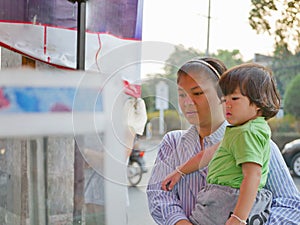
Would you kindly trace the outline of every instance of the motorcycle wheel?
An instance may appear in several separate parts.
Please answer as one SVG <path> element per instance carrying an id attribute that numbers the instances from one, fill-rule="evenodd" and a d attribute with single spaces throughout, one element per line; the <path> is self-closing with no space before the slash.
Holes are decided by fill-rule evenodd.
<path id="1" fill-rule="evenodd" d="M 127 174 L 128 180 L 131 186 L 135 186 L 141 181 L 143 172 L 142 169 L 141 165 L 136 161 L 133 161 L 129 163 L 127 167 Z"/>

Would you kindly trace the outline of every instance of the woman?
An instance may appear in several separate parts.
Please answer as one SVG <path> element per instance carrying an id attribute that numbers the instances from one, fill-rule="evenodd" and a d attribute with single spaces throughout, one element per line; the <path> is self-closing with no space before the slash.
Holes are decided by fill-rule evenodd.
<path id="1" fill-rule="evenodd" d="M 148 203 L 150 212 L 156 223 L 166 225 L 170 224 L 182 225 L 191 223 L 188 219 L 195 205 L 196 197 L 201 188 L 206 185 L 206 181 L 207 169 L 205 168 L 187 175 L 170 191 L 165 191 L 161 189 L 161 181 L 178 166 L 182 164 L 195 155 L 206 148 L 218 143 L 222 139 L 227 123 L 224 118 L 223 109 L 217 93 L 217 83 L 220 76 L 226 69 L 223 63 L 216 59 L 207 58 L 197 60 L 193 60 L 186 63 L 179 69 L 177 81 L 180 107 L 186 118 L 192 125 L 188 130 L 172 131 L 166 134 L 162 140 L 155 164 L 151 175 L 147 189 Z M 273 195 L 272 208 L 268 224 L 300 224 L 300 198 L 299 193 L 291 177 L 279 150 L 275 144 L 270 142 L 271 149 L 270 170 L 265 188 L 271 191 Z"/>
<path id="2" fill-rule="evenodd" d="M 193 172 L 208 165 L 207 186 L 199 192 L 195 208 L 190 219 L 193 224 L 241 224 L 254 223 L 266 224 L 271 209 L 272 195 L 270 191 L 263 189 L 267 179 L 270 156 L 270 145 L 271 131 L 269 126 L 267 120 L 275 116 L 280 108 L 280 99 L 272 72 L 266 68 L 258 64 L 250 63 L 245 63 L 228 70 L 223 74 L 218 83 L 221 90 L 220 99 L 224 104 L 226 111 L 226 119 L 231 124 L 227 126 L 223 139 L 219 146 L 215 146 L 211 147 L 214 155 L 206 160 L 202 157 L 204 153 L 210 152 L 210 148 L 200 152 L 183 165 L 175 168 L 177 169 L 165 179 L 162 184 L 162 189 L 168 191 L 186 174 Z M 218 212 L 217 217 L 214 212 Z"/>

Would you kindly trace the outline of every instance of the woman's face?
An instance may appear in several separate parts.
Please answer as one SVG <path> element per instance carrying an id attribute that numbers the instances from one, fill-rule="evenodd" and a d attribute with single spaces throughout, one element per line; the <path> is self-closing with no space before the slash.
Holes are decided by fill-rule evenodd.
<path id="1" fill-rule="evenodd" d="M 211 80 L 204 78 L 200 79 L 199 74 L 189 73 L 189 75 L 181 75 L 181 76 L 178 82 L 178 92 L 179 104 L 184 115 L 190 124 L 201 126 L 210 125 L 212 121 L 213 117 L 212 112 L 216 115 L 222 115 L 223 111 L 221 104 L 216 91 Z"/>

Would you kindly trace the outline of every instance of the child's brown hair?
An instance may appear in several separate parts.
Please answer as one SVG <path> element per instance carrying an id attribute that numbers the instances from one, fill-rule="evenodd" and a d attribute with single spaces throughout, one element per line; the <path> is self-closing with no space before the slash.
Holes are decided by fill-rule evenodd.
<path id="1" fill-rule="evenodd" d="M 219 81 L 219 85 L 221 90 L 219 97 L 222 95 L 227 95 L 231 94 L 239 87 L 241 94 L 249 98 L 250 104 L 254 104 L 260 108 L 262 115 L 266 120 L 276 115 L 280 108 L 280 96 L 276 87 L 276 83 L 272 74 L 271 70 L 261 65 L 253 63 L 245 63 L 234 67 L 226 71 L 221 77 Z"/>

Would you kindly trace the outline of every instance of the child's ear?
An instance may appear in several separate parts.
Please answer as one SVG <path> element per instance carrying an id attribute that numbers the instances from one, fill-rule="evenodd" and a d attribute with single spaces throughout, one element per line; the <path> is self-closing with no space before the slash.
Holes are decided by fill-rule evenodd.
<path id="1" fill-rule="evenodd" d="M 263 115 L 263 111 L 262 113 L 261 108 L 256 108 L 257 114 L 258 116 L 262 116 Z"/>

